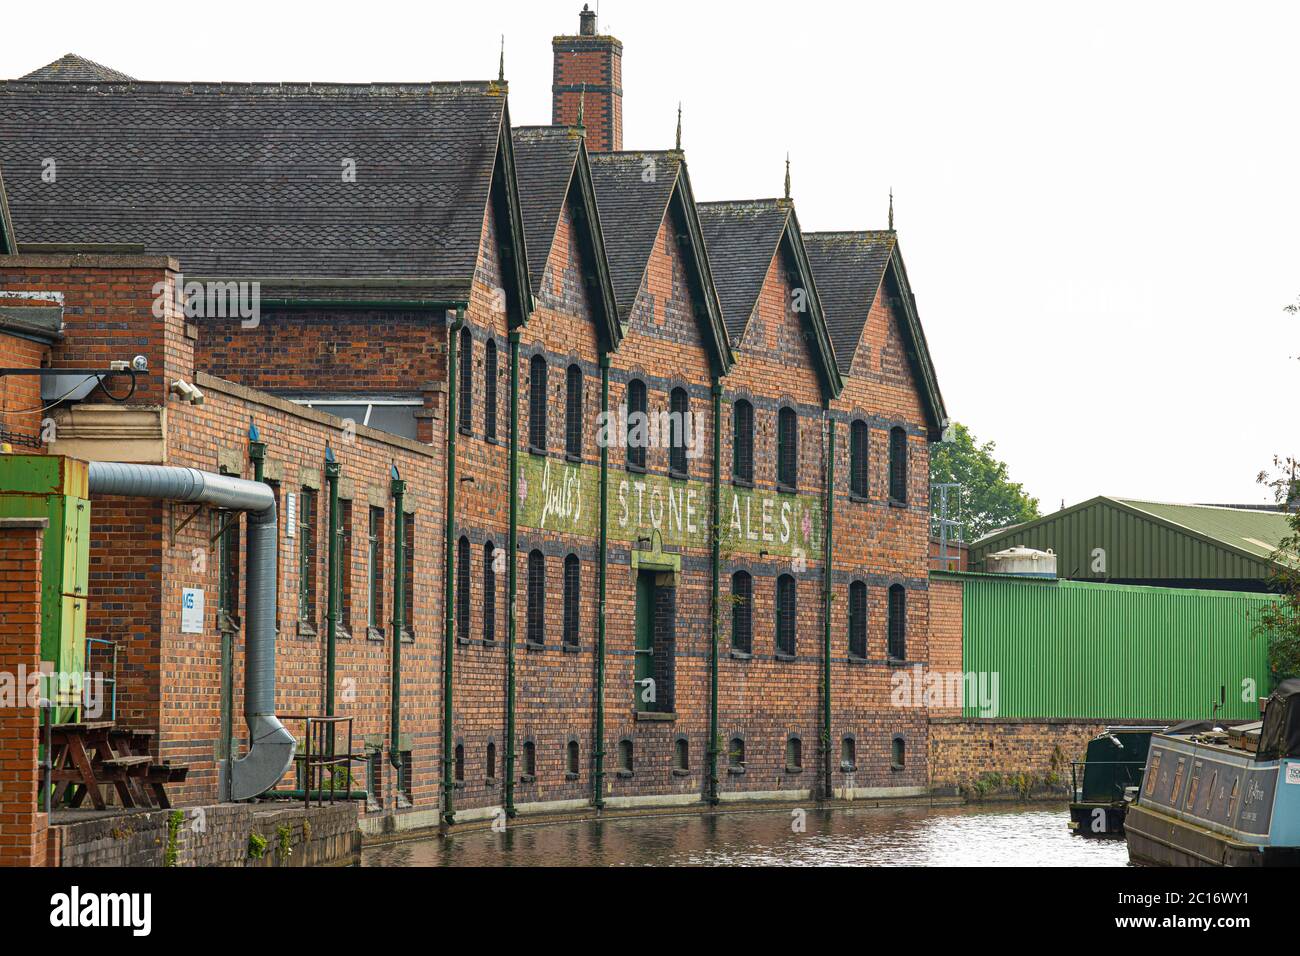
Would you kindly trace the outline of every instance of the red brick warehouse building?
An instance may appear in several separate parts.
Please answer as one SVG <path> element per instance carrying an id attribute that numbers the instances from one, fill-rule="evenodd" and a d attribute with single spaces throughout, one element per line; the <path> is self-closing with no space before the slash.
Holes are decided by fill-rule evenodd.
<path id="1" fill-rule="evenodd" d="M 62 293 L 63 332 L 49 361 L 80 343 L 150 358 L 153 384 L 124 406 L 97 391 L 54 411 L 58 439 L 46 450 L 84 458 L 174 464 L 273 481 L 281 513 L 276 703 L 281 712 L 350 714 L 367 749 L 365 830 L 379 832 L 541 810 L 924 794 L 928 785 L 926 710 L 891 706 L 891 675 L 928 660 L 928 449 L 947 419 L 894 231 L 804 234 L 791 197 L 697 203 L 683 150 L 623 151 L 621 46 L 584 11 L 579 35 L 554 39 L 553 126 L 512 128 L 506 83 L 209 84 L 138 81 L 74 57 L 0 85 L 0 167 L 8 197 L 0 293 Z M 219 800 L 223 765 L 242 747 L 239 681 L 245 650 L 235 569 L 248 560 L 237 534 L 211 537 L 209 515 L 173 530 L 185 513 L 165 502 L 94 500 L 91 587 L 115 598 L 90 608 L 87 633 L 121 642 L 121 720 L 159 727 L 158 751 L 190 764 L 183 801 Z M 255 283 L 260 309 L 256 323 L 153 307 L 156 283 L 171 290 L 183 281 Z M 203 634 L 182 633 L 174 598 L 181 586 L 212 594 Z M 665 443 L 625 432 L 638 413 L 668 425 Z M 202 406 L 181 401 L 169 388 L 179 378 L 206 393 Z M 409 572 L 395 591 L 397 513 Z M 406 485 L 400 508 L 389 471 L 395 464 Z M 48 157 L 60 170 L 54 184 L 40 177 Z"/>

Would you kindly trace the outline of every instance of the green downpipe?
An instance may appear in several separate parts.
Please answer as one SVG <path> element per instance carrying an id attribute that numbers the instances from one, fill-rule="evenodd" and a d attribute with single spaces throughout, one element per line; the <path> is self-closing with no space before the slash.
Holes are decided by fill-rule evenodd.
<path id="1" fill-rule="evenodd" d="M 339 611 L 340 568 L 339 533 L 340 518 L 339 507 L 339 481 L 341 467 L 334 457 L 332 449 L 327 443 L 326 450 L 325 473 L 328 492 L 329 504 L 327 587 L 327 641 L 325 715 L 331 717 L 335 715 L 335 690 L 337 643 L 337 630 Z"/>
<path id="2" fill-rule="evenodd" d="M 464 310 L 457 310 L 448 338 L 448 399 L 446 423 L 447 442 L 446 485 L 443 664 L 443 724 L 442 759 L 443 825 L 450 826 L 455 822 L 453 766 L 454 762 L 453 747 L 453 669 L 455 613 L 454 602 L 456 507 L 456 469 L 458 418 L 458 348 L 460 333 L 465 324 Z"/>
<path id="3" fill-rule="evenodd" d="M 607 615 L 607 589 L 608 551 L 607 542 L 608 520 L 608 440 L 601 443 L 600 452 L 598 604 L 596 662 L 594 766 L 593 781 L 594 807 L 601 810 L 604 806 L 604 769 L 605 723 L 604 719 Z M 609 422 L 609 377 L 610 359 L 608 353 L 603 353 L 600 358 L 601 376 L 601 397 L 602 421 Z"/>
<path id="4" fill-rule="evenodd" d="M 831 675 L 833 566 L 834 490 L 835 428 L 831 409 L 828 402 L 825 407 L 828 435 L 828 446 L 825 481 L 826 491 L 823 568 L 824 578 L 824 626 L 823 649 L 823 715 L 822 742 L 823 786 L 824 798 L 829 800 L 833 796 L 832 775 L 832 744 L 831 740 L 832 710 Z"/>
<path id="5" fill-rule="evenodd" d="M 505 756 L 505 809 L 508 819 L 516 816 L 514 800 L 515 774 L 515 657 L 517 624 L 516 601 L 517 577 L 518 486 L 519 406 L 519 360 L 520 332 L 512 331 L 509 336 L 510 350 L 510 380 L 509 521 L 507 552 L 507 594 L 508 610 L 506 652 L 507 658 Z"/>
<path id="6" fill-rule="evenodd" d="M 390 488 L 394 503 L 394 570 L 393 603 L 391 625 L 393 641 L 391 688 L 390 739 L 390 763 L 399 774 L 402 768 L 400 738 L 401 674 L 401 655 L 402 629 L 405 607 L 404 593 L 405 577 L 405 543 L 404 498 L 406 487 L 394 463 L 391 470 L 392 477 Z"/>
<path id="7" fill-rule="evenodd" d="M 716 377 L 712 385 L 713 443 L 711 525 L 710 529 L 711 547 L 711 629 L 709 662 L 710 674 L 710 722 L 708 756 L 708 803 L 713 806 L 719 804 L 718 747 L 719 728 L 718 723 L 720 615 L 720 542 L 721 472 L 720 468 L 722 385 Z"/>

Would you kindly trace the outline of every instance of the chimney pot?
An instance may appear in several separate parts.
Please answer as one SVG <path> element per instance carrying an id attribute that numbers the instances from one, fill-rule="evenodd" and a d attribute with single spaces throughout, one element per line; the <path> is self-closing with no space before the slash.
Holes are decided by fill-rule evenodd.
<path id="1" fill-rule="evenodd" d="M 596 35 L 596 14 L 590 10 L 588 4 L 584 4 L 584 7 L 580 15 L 580 35 L 587 36 L 592 36 Z"/>

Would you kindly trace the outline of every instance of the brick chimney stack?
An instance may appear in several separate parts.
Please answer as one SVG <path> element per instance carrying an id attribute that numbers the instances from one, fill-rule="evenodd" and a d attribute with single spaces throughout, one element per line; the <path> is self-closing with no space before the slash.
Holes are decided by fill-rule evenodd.
<path id="1" fill-rule="evenodd" d="M 554 37 L 553 110 L 552 121 L 554 125 L 572 126 L 578 123 L 581 102 L 587 149 L 597 153 L 623 149 L 621 65 L 623 47 L 618 39 L 598 34 L 595 13 L 585 4 L 580 16 L 579 35 Z"/>

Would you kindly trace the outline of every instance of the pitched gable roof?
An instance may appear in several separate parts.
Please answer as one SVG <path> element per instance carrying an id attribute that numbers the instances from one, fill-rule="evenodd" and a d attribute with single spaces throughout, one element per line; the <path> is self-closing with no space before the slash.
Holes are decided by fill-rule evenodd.
<path id="1" fill-rule="evenodd" d="M 134 78 L 111 68 L 72 53 L 68 53 L 56 60 L 23 76 L 23 80 L 45 80 L 75 82 L 119 81 L 132 81 Z"/>
<path id="2" fill-rule="evenodd" d="M 83 83 L 17 80 L 0 83 L 0 166 L 7 175 L 11 213 L 26 246 L 50 243 L 131 243 L 148 253 L 174 255 L 192 275 L 223 278 L 330 279 L 341 285 L 371 279 L 407 289 L 385 297 L 413 299 L 412 286 L 457 302 L 468 299 L 489 201 L 503 201 L 509 214 L 500 226 L 505 242 L 517 247 L 518 269 L 505 262 L 509 297 L 527 314 L 525 249 L 514 187 L 505 87 L 497 83 L 329 84 L 106 82 Z M 58 157 L 56 189 L 40 180 L 43 158 Z"/>
<path id="3" fill-rule="evenodd" d="M 930 441 L 939 441 L 948 422 L 948 417 L 895 233 L 891 231 L 806 233 L 804 238 L 830 331 L 839 368 L 846 375 L 850 370 L 871 310 L 887 280 L 892 280 L 902 314 L 901 330 L 908 358 L 927 417 Z"/>
<path id="4" fill-rule="evenodd" d="M 566 202 L 571 200 L 580 242 L 586 245 L 585 268 L 596 274 L 598 294 L 594 298 L 599 317 L 603 349 L 617 348 L 622 332 L 588 158 L 581 129 L 555 126 L 515 127 L 512 132 L 516 170 L 528 250 L 530 278 L 535 291 L 539 289 L 554 243 L 562 211 Z"/>
<path id="5" fill-rule="evenodd" d="M 716 375 L 725 375 L 734 361 L 727 336 L 684 157 L 679 151 L 639 152 L 593 153 L 590 164 L 602 221 L 607 228 L 606 249 L 621 321 L 626 322 L 637 300 L 655 243 L 667 216 L 674 215 L 681 228 L 698 316 Z"/>
<path id="6" fill-rule="evenodd" d="M 793 262 L 806 294 L 809 343 L 827 397 L 835 397 L 843 387 L 816 284 L 792 202 L 785 200 L 769 200 L 703 203 L 699 205 L 699 215 L 729 337 L 735 345 L 741 342 L 777 253 L 784 248 Z"/>

